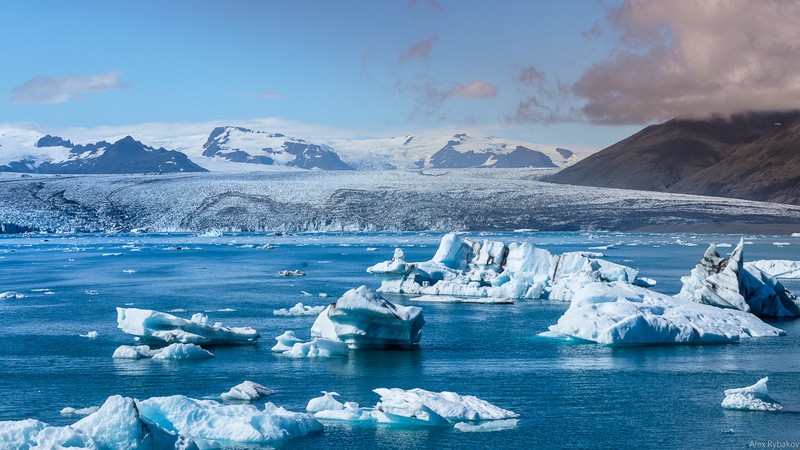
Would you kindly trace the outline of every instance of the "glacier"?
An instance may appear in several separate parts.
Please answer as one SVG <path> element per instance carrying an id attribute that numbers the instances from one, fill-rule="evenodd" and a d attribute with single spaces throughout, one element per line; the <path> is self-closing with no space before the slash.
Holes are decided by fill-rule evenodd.
<path id="1" fill-rule="evenodd" d="M 744 262 L 744 242 L 742 238 L 728 258 L 722 258 L 718 253 L 714 244 L 710 245 L 699 264 L 691 271 L 690 275 L 681 278 L 682 288 L 676 297 L 723 308 L 730 308 L 768 317 L 800 317 L 800 300 L 796 295 L 789 291 L 776 279 L 759 269 L 757 265 Z"/>
<path id="2" fill-rule="evenodd" d="M 431 260 L 417 263 L 406 263 L 402 249 L 396 248 L 392 259 L 369 267 L 367 271 L 379 277 L 382 282 L 378 292 L 481 298 L 492 299 L 485 302 L 502 302 L 506 299 L 525 299 L 548 298 L 554 300 L 569 301 L 577 290 L 588 283 L 617 281 L 646 286 L 654 284 L 652 280 L 638 277 L 638 271 L 629 267 L 597 258 L 597 254 L 589 252 L 570 252 L 559 255 L 554 255 L 527 242 L 506 244 L 490 240 L 476 241 L 451 232 L 442 237 L 439 247 Z"/>
<path id="3" fill-rule="evenodd" d="M 721 404 L 722 407 L 726 409 L 757 411 L 777 411 L 783 409 L 779 403 L 769 396 L 767 387 L 768 377 L 764 377 L 753 385 L 741 388 L 728 389 L 724 391 L 725 397 Z"/>
<path id="4" fill-rule="evenodd" d="M 662 294 L 644 288 L 618 282 L 614 283 L 595 283 L 585 286 L 576 293 L 569 307 L 556 324 L 549 327 L 549 331 L 540 335 L 548 337 L 562 337 L 611 345 L 716 344 L 737 342 L 742 338 L 786 335 L 784 331 L 766 324 L 753 314 L 733 309 L 724 309 Z"/>
<path id="5" fill-rule="evenodd" d="M 218 344 L 242 344 L 251 343 L 259 338 L 259 334 L 255 329 L 248 327 L 225 327 L 218 323 L 209 326 L 207 316 L 200 313 L 194 314 L 190 320 L 183 319 L 166 313 L 150 310 L 134 308 L 118 308 L 117 313 L 118 328 L 126 333 L 147 341 L 162 341 L 168 343 L 185 343 L 213 345 Z"/>
<path id="6" fill-rule="evenodd" d="M 412 348 L 418 345 L 422 334 L 422 328 L 425 322 L 421 307 L 395 305 L 365 286 L 346 291 L 338 300 L 332 303 L 321 312 L 311 327 L 311 336 L 345 343 L 352 349 Z"/>

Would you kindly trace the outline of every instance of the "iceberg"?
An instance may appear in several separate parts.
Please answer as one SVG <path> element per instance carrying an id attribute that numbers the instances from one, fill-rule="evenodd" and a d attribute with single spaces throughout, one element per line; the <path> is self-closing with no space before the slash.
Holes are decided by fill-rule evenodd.
<path id="1" fill-rule="evenodd" d="M 275 393 L 275 391 L 264 386 L 250 381 L 245 381 L 235 386 L 227 392 L 220 395 L 220 398 L 226 401 L 243 401 L 247 402 L 256 400 Z"/>
<path id="2" fill-rule="evenodd" d="M 283 355 L 296 358 L 310 357 L 308 358 L 321 357 L 344 356 L 349 356 L 349 346 L 344 342 L 337 340 L 322 338 L 314 338 L 312 341 L 293 344 L 292 349 L 282 352 Z"/>
<path id="3" fill-rule="evenodd" d="M 455 424 L 454 428 L 462 432 L 490 432 L 507 430 L 516 428 L 519 419 L 504 419 L 502 420 L 498 420 L 478 423 L 460 422 Z"/>
<path id="4" fill-rule="evenodd" d="M 725 390 L 725 398 L 720 405 L 726 409 L 756 411 L 777 411 L 782 409 L 782 406 L 768 395 L 767 385 L 768 377 L 764 377 L 752 386 Z"/>
<path id="5" fill-rule="evenodd" d="M 95 338 L 99 337 L 99 333 L 96 331 L 90 331 L 85 334 L 80 334 L 79 337 L 82 337 L 92 339 L 97 339 Z"/>
<path id="6" fill-rule="evenodd" d="M 417 346 L 421 337 L 421 331 L 425 322 L 421 308 L 412 306 L 402 306 L 393 304 L 365 286 L 346 291 L 336 302 L 332 303 L 322 311 L 313 324 L 311 330 L 311 337 L 343 342 L 353 349 L 362 349 L 411 348 Z"/>
<path id="7" fill-rule="evenodd" d="M 227 405 L 211 400 L 199 400 L 179 395 L 174 396 L 152 398 L 138 402 L 139 411 L 147 420 L 166 430 L 169 430 L 197 442 L 207 442 L 221 446 L 262 444 L 274 441 L 299 437 L 323 429 L 322 425 L 309 414 L 292 412 L 268 402 L 262 411 L 250 404 L 235 404 Z"/>
<path id="8" fill-rule="evenodd" d="M 212 353 L 194 344 L 185 344 L 175 343 L 161 349 L 152 349 L 146 345 L 133 346 L 123 345 L 117 348 L 111 357 L 118 359 L 142 359 L 151 358 L 157 360 L 175 360 L 198 359 L 206 359 L 215 357 Z"/>
<path id="9" fill-rule="evenodd" d="M 0 300 L 7 299 L 20 299 L 25 298 L 24 294 L 13 291 L 8 291 L 0 293 Z"/>
<path id="10" fill-rule="evenodd" d="M 584 287 L 576 293 L 567 311 L 543 336 L 572 338 L 609 345 L 711 344 L 737 342 L 741 338 L 785 335 L 784 331 L 766 324 L 753 314 L 733 309 L 724 309 L 670 296 L 625 283 L 595 283 Z"/>
<path id="11" fill-rule="evenodd" d="M 315 316 L 322 312 L 326 307 L 325 305 L 315 306 L 309 306 L 305 305 L 301 302 L 299 302 L 292 307 L 287 309 L 285 308 L 274 310 L 273 313 L 276 316 Z"/>
<path id="12" fill-rule="evenodd" d="M 718 253 L 714 244 L 710 245 L 699 264 L 691 271 L 690 275 L 681 278 L 683 285 L 676 297 L 722 308 L 734 309 L 768 317 L 800 317 L 800 301 L 795 294 L 785 289 L 779 281 L 753 264 L 745 264 L 743 254 L 744 242 L 742 238 L 728 258 L 722 258 Z"/>
<path id="13" fill-rule="evenodd" d="M 304 341 L 296 336 L 293 331 L 286 331 L 281 335 L 276 337 L 277 344 L 271 348 L 271 351 L 276 352 L 284 352 L 292 349 L 293 345 L 297 343 L 303 343 Z"/>
<path id="14" fill-rule="evenodd" d="M 342 403 L 333 398 L 340 395 L 335 392 L 322 391 L 323 396 L 316 398 L 310 400 L 306 408 L 307 411 L 313 414 L 316 419 L 351 422 L 369 422 L 374 421 L 371 409 L 363 409 L 359 407 L 358 403 L 352 402 Z"/>
<path id="15" fill-rule="evenodd" d="M 772 277 L 780 279 L 800 279 L 800 261 L 784 260 L 758 260 L 750 263 L 756 268 Z M 0 294 L 0 298 L 2 298 L 2 294 Z"/>
<path id="16" fill-rule="evenodd" d="M 378 292 L 420 295 L 439 295 L 454 299 L 467 297 L 497 299 L 522 299 L 549 298 L 555 300 L 569 301 L 576 290 L 588 283 L 620 281 L 643 286 L 650 286 L 654 284 L 653 280 L 638 277 L 638 270 L 598 258 L 599 254 L 591 252 L 570 252 L 559 255 L 554 255 L 527 242 L 506 244 L 490 240 L 476 241 L 451 233 L 443 237 L 437 250 L 432 259 L 424 262 L 407 263 L 402 249 L 396 249 L 392 259 L 369 267 L 367 271 L 379 277 L 382 282 Z"/>
<path id="17" fill-rule="evenodd" d="M 213 345 L 218 344 L 236 344 L 251 343 L 259 338 L 259 334 L 255 329 L 248 327 L 225 327 L 218 323 L 209 326 L 207 316 L 200 313 L 194 314 L 190 320 L 183 319 L 166 313 L 150 310 L 131 308 L 117 308 L 117 318 L 118 326 L 123 332 L 137 337 L 143 340 L 156 341 Z"/>

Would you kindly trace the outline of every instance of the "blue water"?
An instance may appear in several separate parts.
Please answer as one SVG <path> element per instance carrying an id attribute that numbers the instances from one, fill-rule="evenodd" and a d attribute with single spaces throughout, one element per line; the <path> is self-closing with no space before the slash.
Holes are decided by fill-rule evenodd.
<path id="1" fill-rule="evenodd" d="M 24 299 L 0 300 L 0 421 L 33 417 L 57 425 L 75 421 L 58 415 L 61 408 L 100 405 L 112 393 L 139 398 L 179 394 L 198 398 L 216 395 L 243 381 L 252 380 L 279 391 L 265 400 L 299 412 L 320 390 L 339 391 L 342 400 L 373 406 L 379 397 L 370 390 L 381 387 L 420 388 L 474 395 L 521 414 L 517 429 L 491 433 L 461 433 L 452 429 L 420 430 L 328 425 L 323 433 L 280 444 L 283 448 L 488 448 L 748 447 L 752 441 L 800 441 L 800 320 L 773 322 L 787 331 L 787 337 L 744 340 L 736 345 L 615 348 L 586 344 L 570 345 L 536 336 L 559 318 L 567 304 L 526 300 L 512 305 L 422 304 L 427 322 L 419 351 L 353 351 L 349 358 L 291 359 L 271 354 L 272 338 L 289 329 L 306 338 L 314 317 L 275 317 L 271 311 L 296 304 L 322 305 L 362 283 L 376 289 L 378 281 L 364 271 L 367 266 L 389 258 L 395 245 L 403 246 L 408 260 L 426 260 L 433 256 L 440 234 L 378 234 L 236 235 L 208 238 L 185 235 L 0 236 L 0 292 L 11 290 L 26 294 Z M 116 328 L 116 306 L 130 306 L 161 310 L 186 309 L 179 317 L 206 310 L 212 322 L 257 328 L 263 335 L 258 345 L 211 348 L 215 359 L 183 362 L 113 360 L 114 348 L 134 341 Z M 527 240 L 557 253 L 615 244 L 615 248 L 600 250 L 610 260 L 629 264 L 660 283 L 654 289 L 671 294 L 680 290 L 680 280 L 700 259 L 708 242 L 736 244 L 738 236 L 577 233 L 509 233 L 484 236 L 498 241 Z M 768 374 L 771 394 L 785 406 L 779 414 L 730 411 L 719 408 L 724 389 L 749 385 Z M 745 259 L 800 259 L 800 238 L 746 236 Z M 308 274 L 304 277 L 277 277 L 278 270 L 299 268 Z M 99 332 L 97 340 L 78 337 L 89 331 Z M 800 292 L 800 282 L 786 282 L 787 287 Z M 266 250 L 256 248 L 266 242 L 276 247 Z M 695 246 L 678 245 L 675 240 L 699 244 Z"/>

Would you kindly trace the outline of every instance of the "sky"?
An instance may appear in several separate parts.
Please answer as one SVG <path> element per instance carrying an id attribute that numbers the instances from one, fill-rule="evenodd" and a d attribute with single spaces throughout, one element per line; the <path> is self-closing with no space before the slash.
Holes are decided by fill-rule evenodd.
<path id="1" fill-rule="evenodd" d="M 0 72 L 0 122 L 48 128 L 118 126 L 155 122 L 254 121 L 299 123 L 357 138 L 462 131 L 544 143 L 604 148 L 650 124 L 681 116 L 696 117 L 756 110 L 800 109 L 800 2 L 787 0 L 560 0 L 433 0 L 153 1 L 28 1 L 4 2 L 0 41 L 4 60 Z"/>

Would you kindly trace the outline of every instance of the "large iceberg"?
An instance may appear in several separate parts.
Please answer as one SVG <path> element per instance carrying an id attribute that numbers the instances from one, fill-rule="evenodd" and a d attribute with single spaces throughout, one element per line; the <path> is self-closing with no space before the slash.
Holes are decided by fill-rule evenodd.
<path id="1" fill-rule="evenodd" d="M 451 392 L 432 392 L 418 388 L 409 390 L 380 388 L 372 390 L 380 396 L 380 401 L 372 408 L 361 408 L 357 403 L 351 402 L 343 403 L 334 398 L 338 393 L 323 391 L 323 396 L 310 400 L 306 409 L 319 419 L 356 422 L 368 422 L 404 426 L 439 427 L 449 427 L 456 423 L 468 421 L 495 421 L 519 417 L 516 413 L 501 408 L 474 396 L 464 396 Z M 505 428 L 510 424 L 506 423 Z"/>
<path id="2" fill-rule="evenodd" d="M 312 337 L 344 342 L 352 349 L 375 348 L 412 348 L 420 342 L 422 328 L 425 323 L 421 308 L 412 306 L 403 306 L 393 304 L 365 286 L 350 290 L 320 313 L 311 328 Z"/>
<path id="3" fill-rule="evenodd" d="M 494 241 L 474 241 L 451 232 L 443 237 L 432 260 L 408 264 L 401 249 L 396 249 L 392 260 L 370 266 L 367 271 L 379 277 L 382 281 L 378 292 L 506 299 L 527 298 L 549 298 L 555 300 L 569 301 L 576 290 L 588 283 L 620 281 L 645 286 L 653 285 L 653 280 L 638 277 L 638 270 L 601 259 L 595 253 L 583 252 L 570 252 L 559 255 L 554 255 L 527 242 L 506 244 Z"/>
<path id="4" fill-rule="evenodd" d="M 769 396 L 767 388 L 768 377 L 764 377 L 751 386 L 741 388 L 729 389 L 724 391 L 725 397 L 721 404 L 722 407 L 728 409 L 758 411 L 777 411 L 783 408 L 781 405 Z"/>
<path id="5" fill-rule="evenodd" d="M 741 338 L 785 335 L 784 331 L 766 324 L 753 314 L 733 309 L 724 309 L 670 296 L 625 283 L 595 283 L 584 287 L 576 293 L 568 309 L 545 336 L 561 336 L 611 345 L 714 344 L 736 342 Z"/>
<path id="6" fill-rule="evenodd" d="M 190 320 L 183 319 L 166 313 L 150 310 L 131 308 L 117 308 L 117 317 L 118 327 L 124 332 L 144 340 L 153 341 L 161 341 L 169 343 L 185 343 L 215 345 L 213 344 L 223 344 L 251 343 L 259 338 L 259 334 L 255 329 L 248 327 L 227 327 L 217 323 L 212 325 L 208 324 L 208 317 L 200 313 L 194 314 Z"/>
<path id="7" fill-rule="evenodd" d="M 752 264 L 745 264 L 743 255 L 744 241 L 741 240 L 728 258 L 722 258 L 718 253 L 714 244 L 710 245 L 699 264 L 692 270 L 690 275 L 681 278 L 683 285 L 677 297 L 723 308 L 729 308 L 769 317 L 800 317 L 800 301 L 795 294 L 785 289 L 779 281 Z"/>
<path id="8" fill-rule="evenodd" d="M 784 260 L 758 260 L 748 264 L 751 264 L 763 272 L 766 273 L 772 277 L 782 279 L 800 279 L 800 261 Z"/>

